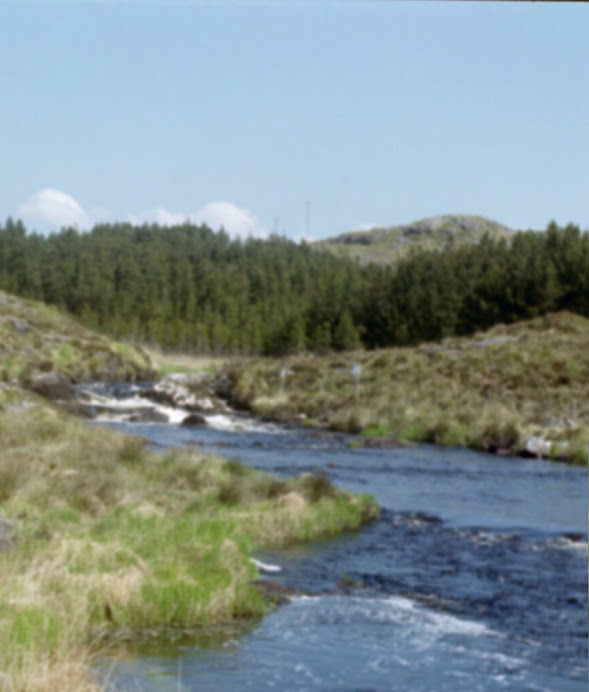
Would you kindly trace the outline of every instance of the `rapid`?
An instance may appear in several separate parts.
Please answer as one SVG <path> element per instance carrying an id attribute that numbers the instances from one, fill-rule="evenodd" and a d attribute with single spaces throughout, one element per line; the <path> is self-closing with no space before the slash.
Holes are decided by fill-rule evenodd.
<path id="1" fill-rule="evenodd" d="M 283 428 L 230 411 L 205 415 L 206 427 L 180 426 L 181 414 L 143 400 L 139 388 L 102 389 L 93 391 L 100 415 L 96 422 L 145 437 L 155 449 L 189 445 L 282 477 L 309 471 L 324 473 L 337 485 L 374 496 L 382 509 L 378 519 L 360 530 L 338 538 L 273 553 L 257 554 L 263 577 L 289 590 L 294 595 L 260 622 L 248 623 L 218 636 L 204 636 L 197 647 L 180 641 L 139 648 L 139 655 L 115 663 L 108 676 L 114 690 L 262 690 L 508 690 L 585 691 L 587 687 L 587 469 L 539 460 L 497 457 L 461 449 L 418 446 L 386 448 L 355 448 L 352 437 L 325 432 Z M 131 413 L 141 406 L 158 408 L 167 414 L 168 422 L 133 422 Z"/>

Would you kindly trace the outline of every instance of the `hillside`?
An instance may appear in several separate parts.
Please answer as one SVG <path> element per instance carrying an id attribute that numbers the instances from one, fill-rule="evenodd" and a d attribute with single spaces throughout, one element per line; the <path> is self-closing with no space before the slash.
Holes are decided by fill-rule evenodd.
<path id="1" fill-rule="evenodd" d="M 509 325 L 499 325 L 470 337 L 449 337 L 438 343 L 320 356 L 301 356 L 278 361 L 259 360 L 233 366 L 226 374 L 234 401 L 269 419 L 297 422 L 304 425 L 364 434 L 367 443 L 385 439 L 388 443 L 426 442 L 454 446 L 463 446 L 505 454 L 522 454 L 586 463 L 589 438 L 589 349 L 589 320 L 565 311 Z M 359 376 L 356 388 L 354 372 Z"/>
<path id="2" fill-rule="evenodd" d="M 114 337 L 175 351 L 219 355 L 282 355 L 308 350 L 317 352 L 414 344 L 455 334 L 468 334 L 501 322 L 512 322 L 559 310 L 568 310 L 589 316 L 589 236 L 572 223 L 561 229 L 552 222 L 544 232 L 513 232 L 508 243 L 485 234 L 477 244 L 471 240 L 489 230 L 489 222 L 476 219 L 450 230 L 443 218 L 414 224 L 399 238 L 415 238 L 432 243 L 438 236 L 452 238 L 452 247 L 438 252 L 414 251 L 392 266 L 361 263 L 282 238 L 235 240 L 202 226 L 134 226 L 123 223 L 100 225 L 85 234 L 69 228 L 46 237 L 28 233 L 22 224 L 9 220 L 0 229 L 0 290 L 56 306 L 91 328 Z M 377 245 L 360 246 L 385 258 L 387 250 Z"/>
<path id="3" fill-rule="evenodd" d="M 35 301 L 26 300 L 0 291 L 0 387 L 4 392 L 17 391 L 22 387 L 34 390 L 80 382 L 107 379 L 111 381 L 132 381 L 148 379 L 153 376 L 153 366 L 149 357 L 142 349 L 114 341 L 82 326 L 56 309 Z M 0 404 L 2 400 L 2 391 L 0 391 Z"/>
<path id="4" fill-rule="evenodd" d="M 390 264 L 408 254 L 411 249 L 427 250 L 438 248 L 442 249 L 478 243 L 486 233 L 493 238 L 509 237 L 515 232 L 506 226 L 480 216 L 468 215 L 441 215 L 420 220 L 407 224 L 388 227 L 378 227 L 370 230 L 345 233 L 313 244 L 316 249 L 324 249 L 340 257 L 349 257 L 357 259 L 364 264 L 372 262 L 380 264 Z"/>

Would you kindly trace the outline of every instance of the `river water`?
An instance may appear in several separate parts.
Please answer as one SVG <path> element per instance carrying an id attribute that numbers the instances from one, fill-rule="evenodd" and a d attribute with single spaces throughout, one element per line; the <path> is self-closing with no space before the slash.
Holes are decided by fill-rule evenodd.
<path id="1" fill-rule="evenodd" d="M 282 569 L 265 577 L 303 593 L 261 620 L 225 637 L 212 637 L 197 647 L 170 644 L 116 664 L 108 678 L 114 690 L 176 691 L 203 690 L 354 690 L 359 692 L 398 690 L 515 690 L 586 691 L 588 683 L 587 606 L 587 471 L 546 461 L 496 457 L 465 450 L 421 446 L 386 449 L 352 449 L 346 437 L 325 433 L 283 429 L 238 416 L 210 415 L 208 428 L 188 428 L 173 424 L 142 424 L 119 420 L 105 423 L 148 438 L 155 447 L 190 445 L 283 477 L 309 471 L 325 473 L 336 485 L 374 495 L 382 509 L 378 520 L 356 532 L 335 539 L 276 553 L 257 554 L 258 559 Z"/>

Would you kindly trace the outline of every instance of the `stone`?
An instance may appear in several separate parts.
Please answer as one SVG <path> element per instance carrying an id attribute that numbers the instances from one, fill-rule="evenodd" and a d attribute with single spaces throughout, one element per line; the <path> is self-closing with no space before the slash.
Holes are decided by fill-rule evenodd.
<path id="1" fill-rule="evenodd" d="M 51 400 L 62 401 L 68 401 L 75 398 L 75 391 L 71 382 L 63 375 L 54 370 L 50 372 L 34 375 L 29 378 L 26 387 L 33 392 Z"/>
<path id="2" fill-rule="evenodd" d="M 11 316 L 0 316 L 0 321 L 7 322 L 11 324 L 15 331 L 22 335 L 26 335 L 32 328 L 31 324 L 26 320 L 19 318 Z"/>
<path id="3" fill-rule="evenodd" d="M 198 413 L 191 413 L 183 419 L 181 424 L 184 426 L 193 427 L 207 426 L 206 418 Z"/>
<path id="4" fill-rule="evenodd" d="M 13 539 L 13 524 L 4 519 L 0 518 L 0 550 L 8 547 L 12 543 Z"/>
<path id="5" fill-rule="evenodd" d="M 12 684 L 11 678 L 4 672 L 0 671 L 0 692 L 11 692 L 14 688 Z"/>
<path id="6" fill-rule="evenodd" d="M 130 422 L 153 423 L 168 423 L 169 419 L 166 414 L 154 408 L 146 408 L 144 409 L 140 409 L 130 415 L 129 420 Z"/>
<path id="7" fill-rule="evenodd" d="M 257 579 L 252 584 L 264 599 L 278 605 L 287 604 L 294 596 L 301 595 L 297 590 L 283 585 L 278 582 L 265 579 Z"/>
<path id="8" fill-rule="evenodd" d="M 210 376 L 206 373 L 197 373 L 189 374 L 179 373 L 167 375 L 152 387 L 143 391 L 143 396 L 158 404 L 197 412 L 206 411 L 211 412 L 220 407 L 215 403 L 211 397 L 210 382 Z"/>
<path id="9" fill-rule="evenodd" d="M 522 452 L 522 456 L 534 458 L 541 458 L 549 455 L 551 451 L 551 445 L 550 441 L 544 439 L 543 437 L 533 436 L 528 439 Z"/>

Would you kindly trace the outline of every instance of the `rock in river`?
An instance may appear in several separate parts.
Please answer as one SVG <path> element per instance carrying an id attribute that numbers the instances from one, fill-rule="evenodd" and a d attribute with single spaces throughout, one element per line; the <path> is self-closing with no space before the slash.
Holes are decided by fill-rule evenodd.
<path id="1" fill-rule="evenodd" d="M 75 391 L 71 382 L 63 375 L 56 370 L 46 373 L 42 373 L 30 376 L 26 384 L 27 388 L 35 393 L 54 401 L 69 401 L 75 397 Z"/>
<path id="2" fill-rule="evenodd" d="M 183 419 L 182 424 L 184 426 L 196 427 L 201 426 L 206 426 L 207 423 L 205 417 L 197 413 L 191 413 Z"/>

